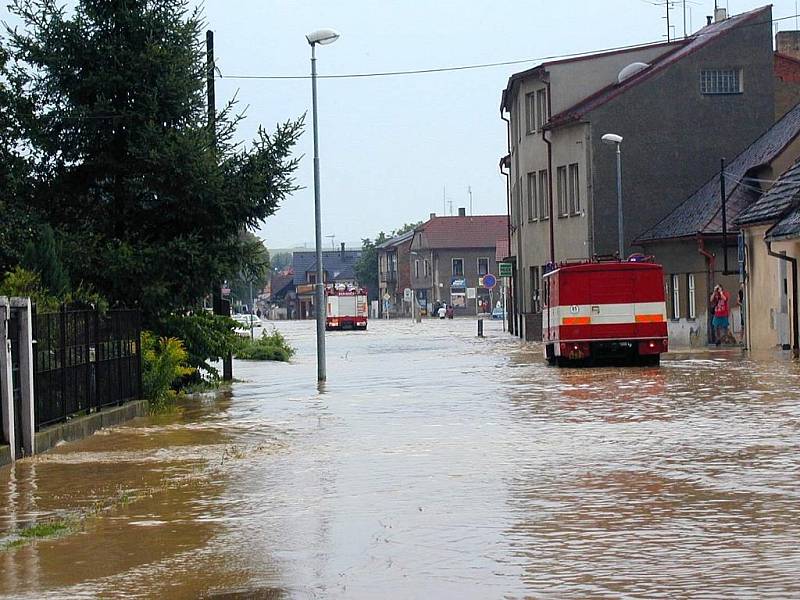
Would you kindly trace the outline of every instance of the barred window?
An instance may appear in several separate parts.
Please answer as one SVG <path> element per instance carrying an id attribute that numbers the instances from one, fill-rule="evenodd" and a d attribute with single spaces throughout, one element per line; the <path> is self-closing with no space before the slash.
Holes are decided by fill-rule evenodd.
<path id="1" fill-rule="evenodd" d="M 741 69 L 710 69 L 701 71 L 701 93 L 706 95 L 719 94 L 737 94 L 742 93 Z"/>

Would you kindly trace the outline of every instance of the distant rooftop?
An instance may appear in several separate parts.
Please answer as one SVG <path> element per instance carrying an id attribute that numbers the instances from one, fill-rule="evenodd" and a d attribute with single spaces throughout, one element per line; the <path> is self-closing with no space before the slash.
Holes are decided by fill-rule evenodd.
<path id="1" fill-rule="evenodd" d="M 487 215 L 485 216 L 455 216 L 433 217 L 418 228 L 421 238 L 420 246 L 424 248 L 438 249 L 451 248 L 488 248 L 495 249 L 497 240 L 508 235 L 508 217 L 504 215 Z"/>

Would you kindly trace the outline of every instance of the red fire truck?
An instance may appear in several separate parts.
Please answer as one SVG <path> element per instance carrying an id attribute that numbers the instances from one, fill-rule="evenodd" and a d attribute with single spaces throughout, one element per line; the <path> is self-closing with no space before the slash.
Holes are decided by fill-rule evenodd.
<path id="1" fill-rule="evenodd" d="M 326 318 L 326 330 L 334 330 L 355 329 L 366 330 L 368 318 L 368 298 L 366 289 L 338 284 L 326 286 L 326 303 L 327 307 Z"/>
<path id="2" fill-rule="evenodd" d="M 665 297 L 662 267 L 641 256 L 635 256 L 626 261 L 592 261 L 559 265 L 543 277 L 543 337 L 545 356 L 550 364 L 563 365 L 589 363 L 601 358 L 628 359 L 644 365 L 659 365 L 660 354 L 668 350 Z"/>

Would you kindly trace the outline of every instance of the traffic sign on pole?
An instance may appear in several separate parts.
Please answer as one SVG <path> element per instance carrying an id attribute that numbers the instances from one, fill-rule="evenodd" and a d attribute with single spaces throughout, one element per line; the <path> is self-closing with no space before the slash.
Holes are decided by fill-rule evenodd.
<path id="1" fill-rule="evenodd" d="M 497 282 L 496 277 L 492 274 L 487 274 L 483 276 L 483 286 L 490 290 L 495 286 Z"/>
<path id="2" fill-rule="evenodd" d="M 500 277 L 512 277 L 513 269 L 512 263 L 506 262 L 498 262 L 499 274 Z"/>

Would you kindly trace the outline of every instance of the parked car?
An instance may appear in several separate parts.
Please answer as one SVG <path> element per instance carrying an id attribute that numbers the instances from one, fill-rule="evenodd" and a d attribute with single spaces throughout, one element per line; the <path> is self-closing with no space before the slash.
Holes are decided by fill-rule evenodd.
<path id="1" fill-rule="evenodd" d="M 261 328 L 262 324 L 260 319 L 256 315 L 248 314 L 237 314 L 232 317 L 237 323 L 236 330 L 238 334 L 249 337 L 251 329 L 256 329 Z"/>

